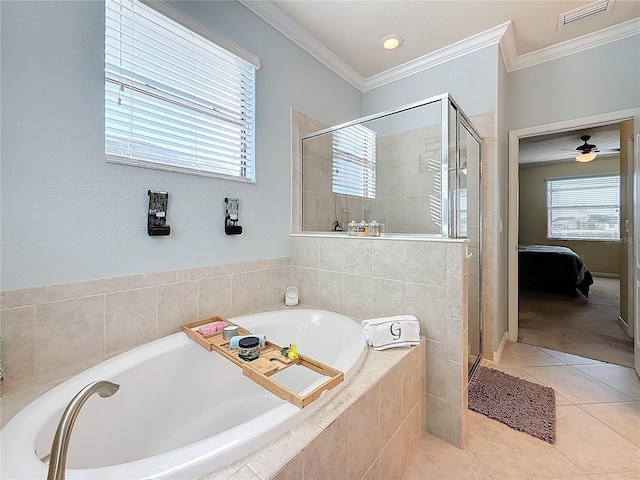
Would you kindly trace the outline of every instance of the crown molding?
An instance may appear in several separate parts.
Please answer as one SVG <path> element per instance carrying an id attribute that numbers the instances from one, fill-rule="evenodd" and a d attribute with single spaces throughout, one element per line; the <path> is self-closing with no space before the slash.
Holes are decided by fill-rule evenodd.
<path id="1" fill-rule="evenodd" d="M 499 43 L 499 49 L 501 53 L 507 72 L 511 71 L 510 69 L 513 64 L 517 61 L 517 49 L 516 45 L 515 36 L 511 22 L 506 30 L 504 35 L 501 39 Z"/>
<path id="2" fill-rule="evenodd" d="M 370 90 L 381 86 L 463 56 L 491 45 L 497 44 L 503 37 L 506 30 L 510 29 L 511 20 L 502 24 L 468 38 L 447 46 L 411 61 L 378 74 L 371 76 L 366 79 L 363 91 Z"/>
<path id="3" fill-rule="evenodd" d="M 237 1 L 273 27 L 294 43 L 304 50 L 360 91 L 363 90 L 365 79 L 313 36 L 301 27 L 274 4 L 270 1 L 258 0 L 239 0 Z"/>
<path id="4" fill-rule="evenodd" d="M 609 27 L 548 47 L 525 54 L 519 56 L 515 54 L 515 39 L 512 40 L 512 46 L 507 46 L 507 54 L 503 51 L 507 72 L 511 72 L 580 52 L 609 43 L 640 34 L 640 18 L 636 18 L 631 20 Z"/>
<path id="5" fill-rule="evenodd" d="M 373 89 L 468 54 L 494 44 L 498 44 L 505 64 L 506 71 L 511 72 L 549 61 L 632 36 L 640 34 L 640 17 L 580 37 L 522 55 L 518 55 L 513 27 L 510 21 L 445 47 L 399 66 L 378 74 L 365 78 L 354 70 L 313 36 L 303 29 L 273 3 L 267 0 L 237 0 L 243 5 L 350 84 L 362 92 Z"/>

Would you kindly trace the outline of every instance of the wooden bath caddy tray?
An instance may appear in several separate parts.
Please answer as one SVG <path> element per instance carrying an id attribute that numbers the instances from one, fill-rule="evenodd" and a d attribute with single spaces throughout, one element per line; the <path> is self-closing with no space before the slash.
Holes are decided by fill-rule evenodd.
<path id="1" fill-rule="evenodd" d="M 200 326 L 222 320 L 230 325 L 237 325 L 222 317 L 216 316 L 211 318 L 182 325 L 181 329 L 186 335 L 208 351 L 214 351 L 241 367 L 244 375 L 268 390 L 280 398 L 302 408 L 319 398 L 323 391 L 331 389 L 343 381 L 343 373 L 300 353 L 298 359 L 292 360 L 282 355 L 280 346 L 267 340 L 264 347 L 260 351 L 260 356 L 256 359 L 249 361 L 242 359 L 238 356 L 238 350 L 229 347 L 229 340 L 223 338 L 223 332 L 219 331 L 208 335 L 203 335 L 197 332 Z M 319 374 L 330 378 L 326 381 L 305 395 L 301 396 L 285 387 L 273 379 L 271 376 L 293 365 L 298 365 L 312 370 Z M 252 333 L 239 325 L 239 335 L 252 335 Z"/>

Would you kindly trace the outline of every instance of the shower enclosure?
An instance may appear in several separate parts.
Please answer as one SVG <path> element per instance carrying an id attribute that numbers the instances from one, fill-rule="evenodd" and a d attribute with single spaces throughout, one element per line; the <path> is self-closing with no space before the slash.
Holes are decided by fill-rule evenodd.
<path id="1" fill-rule="evenodd" d="M 482 356 L 481 281 L 481 176 L 480 137 L 469 120 L 449 94 L 443 94 L 428 99 L 316 132 L 302 137 L 302 232 L 333 232 L 346 234 L 349 222 L 381 223 L 382 235 L 424 235 L 456 239 L 467 239 L 468 275 L 469 375 L 473 374 Z"/>

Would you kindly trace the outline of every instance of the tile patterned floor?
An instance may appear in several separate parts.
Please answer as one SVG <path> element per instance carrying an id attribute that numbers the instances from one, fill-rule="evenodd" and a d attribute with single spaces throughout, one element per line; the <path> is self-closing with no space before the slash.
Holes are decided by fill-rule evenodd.
<path id="1" fill-rule="evenodd" d="M 552 387 L 556 392 L 556 444 L 552 445 L 506 426 L 475 412 L 467 411 L 468 435 L 465 448 L 460 450 L 435 437 L 428 435 L 423 438 L 408 468 L 403 480 L 452 480 L 475 479 L 516 480 L 524 479 L 567 480 L 640 480 L 640 381 L 633 369 L 519 343 L 508 343 L 499 363 L 484 361 L 483 365 L 494 368 L 530 381 Z"/>

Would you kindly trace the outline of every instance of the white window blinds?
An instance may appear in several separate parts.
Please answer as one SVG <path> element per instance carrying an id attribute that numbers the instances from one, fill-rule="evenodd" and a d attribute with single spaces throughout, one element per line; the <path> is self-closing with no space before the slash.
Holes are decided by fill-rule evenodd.
<path id="1" fill-rule="evenodd" d="M 548 214 L 547 223 L 549 239 L 604 240 L 620 240 L 619 196 L 620 184 L 620 179 L 618 175 L 601 176 L 572 178 L 566 179 L 547 179 L 547 206 Z"/>
<path id="2" fill-rule="evenodd" d="M 106 76 L 105 101 L 105 145 L 108 161 L 188 173 L 255 181 L 254 150 L 254 125 L 255 67 L 251 64 L 136 0 L 106 0 L 105 72 Z"/>
<path id="3" fill-rule="evenodd" d="M 376 174 L 376 133 L 361 125 L 354 125 L 334 131 L 332 139 L 332 172 L 332 192 L 335 193 L 356 196 L 366 198 L 375 198 Z"/>

